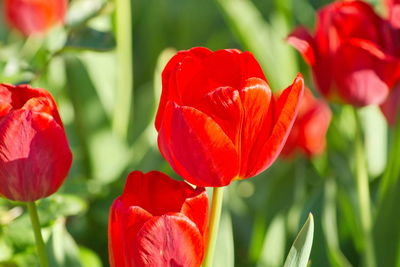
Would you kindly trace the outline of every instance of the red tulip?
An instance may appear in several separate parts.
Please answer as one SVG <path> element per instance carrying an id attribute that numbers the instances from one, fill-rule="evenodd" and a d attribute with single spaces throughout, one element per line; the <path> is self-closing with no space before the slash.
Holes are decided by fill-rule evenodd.
<path id="1" fill-rule="evenodd" d="M 388 26 L 389 38 L 386 39 L 386 47 L 388 47 L 397 58 L 400 58 L 400 0 L 386 0 L 386 5 L 388 12 L 389 17 L 388 20 Z M 396 124 L 400 110 L 400 76 L 393 90 L 385 101 L 380 107 L 390 126 L 394 126 Z"/>
<path id="2" fill-rule="evenodd" d="M 289 135 L 282 153 L 284 156 L 289 157 L 295 153 L 298 150 L 304 153 L 308 157 L 312 157 L 320 154 L 324 151 L 326 142 L 326 133 L 328 129 L 332 115 L 330 108 L 324 101 L 316 99 L 312 94 L 310 90 L 306 89 L 303 96 L 297 118 Z"/>
<path id="3" fill-rule="evenodd" d="M 395 28 L 400 29 L 400 0 L 385 0 L 388 11 L 388 15 L 390 23 L 395 27 Z"/>
<path id="4" fill-rule="evenodd" d="M 155 123 L 158 134 L 158 144 L 162 154 L 176 172 L 189 182 L 198 186 L 209 186 L 216 187 L 225 186 L 235 179 L 245 179 L 256 175 L 270 166 L 279 154 L 285 142 L 297 113 L 300 99 L 303 93 L 303 78 L 299 74 L 291 86 L 276 100 L 272 95 L 271 90 L 259 65 L 251 53 L 228 49 L 213 52 L 205 48 L 194 48 L 187 51 L 178 52 L 169 62 L 163 71 L 162 78 L 163 89 Z"/>
<path id="5" fill-rule="evenodd" d="M 299 27 L 288 37 L 288 42 L 297 49 L 312 68 L 319 91 L 326 97 L 331 100 L 343 102 L 356 106 L 363 106 L 371 104 L 380 104 L 385 100 L 399 75 L 399 62 L 386 45 L 391 36 L 387 28 L 387 23 L 377 15 L 369 4 L 361 1 L 338 1 L 327 6 L 318 11 L 317 23 L 315 35 L 311 36 L 305 28 Z"/>
<path id="6" fill-rule="evenodd" d="M 66 178 L 72 162 L 72 156 L 56 105 L 50 94 L 43 89 L 32 88 L 27 85 L 11 86 L 13 85 L 0 84 L 0 195 L 12 200 L 21 201 L 34 201 L 48 196 L 56 192 Z"/>
<path id="7" fill-rule="evenodd" d="M 177 181 L 160 172 L 154 171 L 144 174 L 138 171 L 134 171 L 129 174 L 123 193 L 114 202 L 111 208 L 109 222 L 109 257 L 111 267 L 171 266 L 182 266 L 189 267 L 200 266 L 204 255 L 204 245 L 208 216 L 208 200 L 206 192 L 203 188 L 194 189 L 185 182 Z"/>
<path id="8" fill-rule="evenodd" d="M 389 125 L 394 126 L 396 123 L 398 119 L 400 112 L 400 83 L 398 83 L 389 96 L 386 100 L 380 107 L 389 124 Z"/>
<path id="9" fill-rule="evenodd" d="M 43 34 L 52 26 L 58 23 L 62 23 L 63 22 L 67 7 L 67 0 L 5 0 L 5 13 L 8 23 L 26 36 L 34 34 Z"/>

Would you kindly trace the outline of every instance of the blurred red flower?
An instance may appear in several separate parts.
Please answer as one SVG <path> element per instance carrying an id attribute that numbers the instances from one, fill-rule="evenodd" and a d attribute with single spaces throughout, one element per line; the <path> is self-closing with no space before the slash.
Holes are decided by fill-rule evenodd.
<path id="1" fill-rule="evenodd" d="M 281 154 L 286 157 L 290 157 L 298 150 L 300 151 L 308 157 L 312 157 L 320 154 L 324 151 L 326 142 L 326 134 L 331 120 L 332 114 L 330 109 L 326 102 L 315 98 L 309 89 L 306 89 L 302 99 L 298 115 L 291 131 Z"/>
<path id="2" fill-rule="evenodd" d="M 189 267 L 200 266 L 204 255 L 204 246 L 208 217 L 208 200 L 206 192 L 203 188 L 194 189 L 185 182 L 177 181 L 158 171 L 154 171 L 144 174 L 138 171 L 129 173 L 123 194 L 114 201 L 110 211 L 109 224 L 109 257 L 111 267 L 169 266 L 182 266 Z"/>
<path id="3" fill-rule="evenodd" d="M 52 26 L 58 23 L 63 23 L 67 7 L 67 0 L 5 0 L 5 13 L 8 23 L 26 36 L 34 34 L 43 34 Z"/>
<path id="4" fill-rule="evenodd" d="M 387 0 L 386 5 L 389 17 L 388 22 L 388 30 L 390 34 L 390 38 L 386 41 L 386 45 L 392 52 L 396 57 L 400 58 L 400 0 Z M 397 83 L 394 88 L 385 101 L 380 107 L 390 126 L 394 126 L 396 123 L 398 114 L 400 113 L 400 76 L 399 79 L 396 81 Z"/>
<path id="5" fill-rule="evenodd" d="M 226 186 L 234 179 L 245 179 L 256 175 L 270 166 L 279 154 L 285 142 L 297 113 L 299 102 L 304 90 L 303 78 L 299 75 L 277 100 L 272 96 L 271 90 L 259 65 L 251 53 L 230 49 L 213 52 L 205 48 L 198 47 L 185 51 L 178 52 L 169 62 L 163 71 L 162 78 L 163 89 L 155 123 L 158 134 L 158 144 L 162 154 L 176 172 L 189 182 L 198 186 L 210 186 L 215 187 Z"/>
<path id="6" fill-rule="evenodd" d="M 60 117 L 55 103 L 50 94 L 43 89 L 33 88 L 27 85 L 14 86 L 0 83 L 0 195 L 12 200 L 21 201 L 32 201 L 49 196 L 58 190 L 65 179 L 71 166 L 72 156 Z"/>
<path id="7" fill-rule="evenodd" d="M 398 29 L 400 29 L 400 0 L 387 0 L 385 1 L 388 13 L 388 18 L 392 26 Z"/>
<path id="8" fill-rule="evenodd" d="M 395 87 L 389 96 L 386 100 L 380 107 L 389 125 L 393 126 L 396 124 L 398 117 L 400 113 L 400 81 Z"/>
<path id="9" fill-rule="evenodd" d="M 299 26 L 288 38 L 288 42 L 296 48 L 303 56 L 306 61 L 312 68 L 319 91 L 330 100 L 342 102 L 357 106 L 363 106 L 371 104 L 380 104 L 385 100 L 399 75 L 399 62 L 388 44 L 392 38 L 387 22 L 378 16 L 370 5 L 361 1 L 338 1 L 326 6 L 318 11 L 315 35 L 311 36 L 305 28 Z"/>

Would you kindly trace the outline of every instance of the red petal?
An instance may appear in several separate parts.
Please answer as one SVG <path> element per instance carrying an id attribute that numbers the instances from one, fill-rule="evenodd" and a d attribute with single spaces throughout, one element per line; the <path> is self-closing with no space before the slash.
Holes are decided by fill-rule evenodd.
<path id="1" fill-rule="evenodd" d="M 400 83 L 398 83 L 385 101 L 380 107 L 389 124 L 390 125 L 394 127 L 397 121 L 398 114 L 400 114 Z"/>
<path id="2" fill-rule="evenodd" d="M 400 29 L 400 3 L 398 0 L 397 3 L 393 5 L 392 6 L 389 11 L 389 20 L 392 26 L 397 29 Z"/>
<path id="3" fill-rule="evenodd" d="M 258 150 L 256 142 L 262 136 L 269 136 L 271 133 L 273 122 L 272 112 L 270 112 L 271 100 L 271 89 L 265 81 L 258 78 L 249 78 L 244 86 L 240 91 L 240 96 L 243 108 L 243 120 L 241 128 L 240 159 L 240 167 L 239 176 L 243 176 L 247 171 L 249 165 L 249 161 L 252 160 L 251 156 L 254 150 Z"/>
<path id="4" fill-rule="evenodd" d="M 61 119 L 57 110 L 57 107 L 50 93 L 45 90 L 41 88 L 33 88 L 26 84 L 15 86 L 7 84 L 0 84 L 0 103 L 7 103 L 7 106 L 11 105 L 13 109 L 23 109 L 30 110 L 38 112 L 44 112 L 50 115 L 63 127 Z"/>
<path id="5" fill-rule="evenodd" d="M 66 177 L 70 168 L 72 161 L 72 155 L 63 129 L 50 115 L 23 110 L 19 110 L 11 113 L 3 118 L 0 124 L 0 190 L 1 194 L 12 200 L 23 201 L 34 201 L 52 194 L 58 189 Z"/>
<path id="6" fill-rule="evenodd" d="M 16 28 L 25 35 L 37 34 L 44 33 L 50 27 L 58 22 L 62 22 L 67 8 L 67 0 L 51 0 L 53 1 L 43 0 L 30 1 L 20 0 L 6 0 L 5 5 L 6 17 L 10 25 Z"/>
<path id="7" fill-rule="evenodd" d="M 161 215 L 170 212 L 179 212 L 187 199 L 191 197 L 196 197 L 202 193 L 201 189 L 195 190 L 185 182 L 174 180 L 162 173 L 157 171 L 152 171 L 148 173 L 144 174 L 138 171 L 134 171 L 129 174 L 122 196 L 120 198 L 123 203 L 127 206 L 139 206 L 141 207 L 153 215 Z"/>
<path id="8" fill-rule="evenodd" d="M 220 87 L 231 87 L 235 89 L 239 89 L 243 86 L 243 82 L 248 78 L 253 77 L 258 77 L 265 80 L 265 77 L 259 65 L 252 55 L 248 52 L 241 53 L 239 50 L 225 49 L 214 52 L 203 58 L 186 57 L 181 60 L 181 65 L 176 71 L 176 82 L 181 102 L 174 99 L 169 98 L 170 101 L 173 101 L 180 105 L 192 106 L 209 93 Z"/>
<path id="9" fill-rule="evenodd" d="M 289 134 L 297 114 L 304 89 L 304 82 L 302 76 L 299 74 L 291 86 L 284 91 L 279 98 L 274 109 L 275 122 L 272 131 L 271 135 L 260 135 L 257 141 L 255 141 L 254 148 L 248 159 L 248 164 L 247 169 L 243 169 L 240 178 L 242 179 L 254 176 L 265 170 L 275 161 L 282 149 Z"/>
<path id="10" fill-rule="evenodd" d="M 197 188 L 196 191 L 197 193 L 192 197 L 188 197 L 182 206 L 181 213 L 185 215 L 192 221 L 196 224 L 201 234 L 205 236 L 208 226 L 208 199 L 207 194 L 204 188 Z"/>
<path id="11" fill-rule="evenodd" d="M 299 145 L 308 157 L 321 154 L 325 148 L 326 138 L 326 133 L 328 129 L 331 119 L 332 114 L 327 104 L 321 101 L 317 101 L 312 109 L 303 116 L 299 123 L 300 130 Z"/>
<path id="12" fill-rule="evenodd" d="M 263 79 L 265 81 L 266 79 L 260 66 L 251 53 L 247 52 L 241 53 L 239 50 L 226 49 L 222 50 L 219 50 L 213 53 L 204 60 L 204 64 L 207 71 L 206 75 L 212 82 L 212 88 L 216 88 L 222 86 L 229 86 L 238 89 L 242 87 L 245 80 L 252 77 Z"/>
<path id="13" fill-rule="evenodd" d="M 328 129 L 332 115 L 328 105 L 324 101 L 315 99 L 310 90 L 306 89 L 303 96 L 297 118 L 293 126 L 282 152 L 286 157 L 290 157 L 298 149 L 302 150 L 309 157 L 322 153 L 325 147 L 326 139 L 326 133 Z"/>
<path id="14" fill-rule="evenodd" d="M 316 34 L 315 38 L 320 52 L 322 54 L 328 54 L 334 52 L 339 47 L 343 40 L 350 38 L 357 38 L 369 40 L 378 43 L 382 43 L 382 38 L 380 33 L 383 21 L 375 12 L 369 4 L 361 1 L 338 1 L 326 6 L 318 11 Z"/>
<path id="15" fill-rule="evenodd" d="M 213 52 L 204 48 L 195 48 L 195 53 L 191 50 L 183 52 L 179 52 L 167 65 L 163 73 L 163 91 L 156 120 L 156 130 L 160 127 L 165 107 L 167 101 L 172 101 L 183 106 L 196 106 L 197 103 L 208 94 L 221 87 L 231 87 L 235 89 L 239 89 L 243 86 L 242 82 L 251 77 L 257 77 L 261 79 L 266 80 L 261 68 L 251 53 L 247 52 L 242 53 L 238 50 L 230 49 L 226 49 Z"/>
<path id="16" fill-rule="evenodd" d="M 300 52 L 304 59 L 307 63 L 308 64 L 312 66 L 315 64 L 316 60 L 316 53 L 314 40 L 313 38 L 307 30 L 303 27 L 298 27 L 288 36 L 287 41 L 290 44 Z"/>
<path id="17" fill-rule="evenodd" d="M 183 106 L 179 106 L 174 103 L 169 103 L 165 111 L 163 122 L 159 131 L 158 142 L 160 150 L 163 155 L 175 171 L 189 182 L 198 186 L 210 186 L 214 187 L 227 185 L 237 173 L 238 169 L 238 155 L 235 146 L 219 125 L 214 120 L 198 110 L 190 107 Z"/>
<path id="18" fill-rule="evenodd" d="M 363 106 L 373 104 L 380 104 L 385 100 L 389 92 L 389 88 L 391 87 L 398 76 L 399 70 L 398 71 L 399 64 L 388 57 L 372 43 L 366 41 L 353 39 L 352 41 L 342 45 L 336 56 L 338 61 L 335 67 L 335 73 L 338 90 L 340 95 L 346 102 L 355 106 Z"/>
<path id="19" fill-rule="evenodd" d="M 188 57 L 196 59 L 200 59 L 212 53 L 209 49 L 201 47 L 196 47 L 186 51 L 179 51 L 167 64 L 163 71 L 162 76 L 162 92 L 159 107 L 157 113 L 155 125 L 158 131 L 160 127 L 165 107 L 168 101 L 173 101 L 177 102 L 181 95 L 177 93 L 178 89 L 177 87 L 175 74 L 181 66 L 181 61 L 186 57 Z"/>
<path id="20" fill-rule="evenodd" d="M 232 141 L 235 146 L 239 146 L 239 142 L 242 120 L 242 105 L 241 100 L 239 95 L 239 91 L 231 87 L 221 87 L 210 93 L 202 99 L 193 107 L 204 113 L 212 118 L 222 129 L 225 133 Z"/>
<path id="21" fill-rule="evenodd" d="M 109 239 L 108 249 L 109 251 L 109 260 L 111 267 L 130 267 L 132 246 L 132 242 L 136 237 L 136 235 L 145 222 L 151 219 L 152 215 L 140 207 L 134 206 L 135 207 L 126 206 L 119 197 L 113 203 L 110 211 L 108 231 Z"/>
<path id="22" fill-rule="evenodd" d="M 200 267 L 204 253 L 204 246 L 202 237 L 195 224 L 185 217 L 171 214 L 153 218 L 145 224 L 137 235 L 136 239 L 132 241 L 134 248 L 132 251 L 135 261 L 131 266 L 173 266 Z"/>

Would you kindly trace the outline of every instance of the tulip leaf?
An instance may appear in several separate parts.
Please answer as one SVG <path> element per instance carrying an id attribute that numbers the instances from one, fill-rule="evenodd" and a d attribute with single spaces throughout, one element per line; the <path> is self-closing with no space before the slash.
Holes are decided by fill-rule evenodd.
<path id="1" fill-rule="evenodd" d="M 214 258 L 214 262 L 213 266 L 217 266 L 232 267 L 234 266 L 234 245 L 233 234 L 231 218 L 230 214 L 226 211 L 222 211 L 221 218 L 218 235 L 217 239 L 216 250 Z"/>
<path id="2" fill-rule="evenodd" d="M 268 228 L 264 241 L 261 254 L 257 265 L 258 267 L 275 266 L 281 266 L 284 259 L 284 253 L 286 240 L 285 223 L 285 218 L 282 214 L 278 214 L 272 221 Z"/>
<path id="3" fill-rule="evenodd" d="M 116 60 L 115 53 L 113 52 L 98 53 L 90 51 L 88 51 L 79 56 L 85 66 L 96 91 L 99 99 L 103 107 L 109 118 L 111 118 L 114 110 L 116 96 L 115 95 L 116 91 L 114 89 L 116 81 L 116 67 L 115 69 Z"/>
<path id="4" fill-rule="evenodd" d="M 369 173 L 372 177 L 376 177 L 380 175 L 383 171 L 386 165 L 387 145 L 387 124 L 383 115 L 378 106 L 369 106 L 364 108 L 360 109 L 360 112 L 362 123 L 364 130 L 365 143 L 366 155 L 368 163 L 368 169 Z"/>
<path id="5" fill-rule="evenodd" d="M 308 218 L 306 222 L 300 231 L 295 240 L 290 250 L 285 262 L 284 267 L 307 267 L 309 258 L 311 252 L 314 230 L 314 223 L 312 214 L 310 213 Z"/>
<path id="6" fill-rule="evenodd" d="M 289 26 L 286 21 L 280 13 L 274 13 L 271 17 L 271 22 L 267 23 L 263 18 L 260 12 L 250 0 L 216 0 L 224 13 L 228 24 L 232 29 L 247 50 L 248 49 L 253 53 L 260 63 L 265 72 L 270 84 L 273 89 L 282 89 L 288 86 L 293 80 L 297 72 L 296 59 L 293 49 L 283 41 L 289 32 Z M 285 70 L 283 73 L 281 70 Z"/>
<path id="7" fill-rule="evenodd" d="M 64 49 L 67 50 L 84 50 L 103 51 L 107 51 L 115 48 L 115 38 L 111 32 L 104 32 L 100 31 L 87 27 L 81 27 L 74 29 L 69 33 Z"/>
<path id="8" fill-rule="evenodd" d="M 82 267 L 101 267 L 103 266 L 99 257 L 91 250 L 87 248 L 83 247 L 79 247 L 79 251 Z"/>
<path id="9" fill-rule="evenodd" d="M 400 220 L 398 220 L 400 197 L 400 179 L 397 179 L 387 190 L 383 196 L 381 202 L 378 206 L 374 228 L 374 235 L 376 254 L 377 262 L 377 266 L 400 266 Z"/>
<path id="10" fill-rule="evenodd" d="M 58 193 L 47 198 L 42 200 L 38 206 L 42 225 L 43 224 L 47 224 L 55 220 L 61 216 L 69 216 L 81 214 L 85 212 L 88 207 L 86 202 L 80 198 L 74 195 L 71 195 Z"/>
<path id="11" fill-rule="evenodd" d="M 4 229 L 4 233 L 8 240 L 17 247 L 25 247 L 34 245 L 35 241 L 34 242 L 34 237 L 32 233 L 32 228 L 30 220 L 29 215 L 25 213 L 11 221 Z"/>
<path id="12" fill-rule="evenodd" d="M 68 232 L 65 227 L 65 218 L 59 218 L 51 230 L 51 234 L 48 241 L 46 245 L 49 258 L 49 266 L 56 267 L 81 267 L 79 256 L 79 250 L 77 245 L 70 234 Z"/>
<path id="13" fill-rule="evenodd" d="M 89 141 L 89 145 L 91 157 L 93 161 L 93 172 L 94 178 L 103 183 L 108 183 L 113 181 L 120 176 L 123 171 L 126 167 L 128 162 L 128 150 L 125 144 L 115 135 L 109 130 L 104 130 L 102 131 L 98 131 Z"/>
<path id="14" fill-rule="evenodd" d="M 75 27 L 83 24 L 92 18 L 100 14 L 105 10 L 107 6 L 107 2 L 103 0 L 79 0 L 77 1 L 72 1 L 69 6 L 67 15 L 66 20 L 66 25 L 69 27 Z"/>
<path id="15" fill-rule="evenodd" d="M 149 109 L 148 101 L 140 101 L 136 106 L 135 106 L 139 111 L 146 110 L 145 112 L 149 114 L 150 119 L 147 118 L 147 116 L 143 116 L 143 112 L 136 112 L 133 114 L 140 114 L 133 120 L 136 121 L 136 126 L 142 124 L 147 124 L 143 131 L 135 139 L 135 141 L 131 147 L 131 151 L 132 159 L 131 158 L 132 165 L 139 163 L 144 157 L 149 149 L 157 147 L 157 133 L 154 127 L 154 120 L 156 113 L 156 106 Z M 157 103 L 159 102 L 161 96 L 162 86 L 162 82 L 161 78 L 163 69 L 176 52 L 176 50 L 172 48 L 166 48 L 159 55 L 154 73 L 153 80 L 153 92 L 154 102 Z M 145 103 L 145 105 L 141 105 L 141 102 Z M 141 90 L 145 92 L 148 90 Z M 142 97 L 140 94 L 138 98 Z M 135 127 L 138 128 L 144 128 L 142 127 Z M 141 123 L 142 119 L 144 121 Z"/>
<path id="16" fill-rule="evenodd" d="M 322 227 L 326 241 L 327 245 L 328 254 L 330 262 L 333 267 L 350 267 L 352 266 L 342 252 L 339 245 L 339 240 L 337 228 L 336 200 L 336 184 L 333 178 L 329 177 L 325 182 L 324 206 L 322 216 Z"/>
<path id="17" fill-rule="evenodd" d="M 4 236 L 0 236 L 0 262 L 5 261 L 9 259 L 10 259 L 13 254 L 13 252 L 12 248 L 6 241 L 3 237 Z M 1 263 L 0 265 L 1 267 Z"/>

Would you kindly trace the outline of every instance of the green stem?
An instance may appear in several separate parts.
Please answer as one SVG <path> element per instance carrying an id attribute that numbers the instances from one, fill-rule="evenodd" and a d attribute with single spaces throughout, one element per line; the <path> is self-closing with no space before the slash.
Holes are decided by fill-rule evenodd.
<path id="1" fill-rule="evenodd" d="M 208 237 L 208 241 L 203 267 L 211 267 L 213 263 L 214 253 L 217 238 L 222 206 L 223 198 L 223 193 L 224 187 L 214 187 L 213 190 L 212 203 L 210 216 L 209 227 Z"/>
<path id="2" fill-rule="evenodd" d="M 356 177 L 357 193 L 359 208 L 359 214 L 360 222 L 364 240 L 364 244 L 363 255 L 364 263 L 366 267 L 376 267 L 375 254 L 373 245 L 372 232 L 372 226 L 371 207 L 370 200 L 369 179 L 367 169 L 367 162 L 365 156 L 362 133 L 362 128 L 360 119 L 356 109 L 353 109 L 356 123 L 355 150 L 355 173 Z"/>
<path id="3" fill-rule="evenodd" d="M 27 202 L 27 206 L 31 221 L 33 230 L 36 242 L 36 245 L 40 263 L 42 267 L 49 267 L 47 254 L 46 251 L 45 246 L 41 232 L 41 229 L 39 219 L 35 202 Z"/>
<path id="4" fill-rule="evenodd" d="M 113 120 L 113 130 L 125 141 L 128 135 L 130 117 L 132 109 L 131 105 L 133 96 L 132 92 L 133 90 L 133 78 L 132 45 L 131 0 L 116 0 L 116 37 L 117 47 L 116 51 L 117 55 L 117 88 L 115 109 Z"/>
<path id="5" fill-rule="evenodd" d="M 381 181 L 378 194 L 379 205 L 381 204 L 385 195 L 389 188 L 391 188 L 396 182 L 398 178 L 400 170 L 400 165 L 399 167 L 398 161 L 400 154 L 400 115 L 392 135 L 392 140 L 390 148 L 390 152 L 386 168 Z"/>

